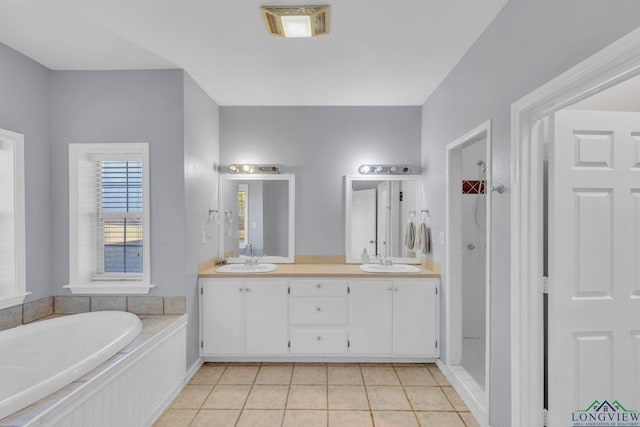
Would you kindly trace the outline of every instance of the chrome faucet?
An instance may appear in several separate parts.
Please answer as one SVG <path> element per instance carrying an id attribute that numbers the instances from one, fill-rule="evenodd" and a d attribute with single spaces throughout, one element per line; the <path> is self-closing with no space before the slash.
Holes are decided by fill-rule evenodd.
<path id="1" fill-rule="evenodd" d="M 247 243 L 247 245 L 243 248 L 242 255 L 245 255 L 245 253 L 248 247 L 250 250 L 250 258 L 245 259 L 245 265 L 249 266 L 254 265 L 258 265 L 259 263 L 257 258 L 254 254 L 254 249 L 251 243 Z"/>
<path id="2" fill-rule="evenodd" d="M 382 265 L 388 266 L 393 265 L 393 261 L 391 257 L 384 256 L 379 259 L 379 264 Z"/>

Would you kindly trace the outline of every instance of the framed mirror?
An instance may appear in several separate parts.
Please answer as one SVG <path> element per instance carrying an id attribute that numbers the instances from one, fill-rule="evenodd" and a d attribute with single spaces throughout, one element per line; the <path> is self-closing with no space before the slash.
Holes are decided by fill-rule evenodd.
<path id="1" fill-rule="evenodd" d="M 421 253 L 414 248 L 407 239 L 410 222 L 417 228 L 420 215 L 421 178 L 417 175 L 395 176 L 391 175 L 383 176 L 349 175 L 345 177 L 345 254 L 347 263 L 361 263 L 363 250 L 366 249 L 371 262 L 375 262 L 384 257 L 392 258 L 394 262 L 400 263 L 421 264 Z"/>
<path id="2" fill-rule="evenodd" d="M 272 175 L 220 175 L 220 196 L 219 253 L 232 263 L 240 263 L 252 255 L 262 257 L 259 262 L 272 263 L 294 263 L 295 221 L 295 176 L 290 174 Z"/>

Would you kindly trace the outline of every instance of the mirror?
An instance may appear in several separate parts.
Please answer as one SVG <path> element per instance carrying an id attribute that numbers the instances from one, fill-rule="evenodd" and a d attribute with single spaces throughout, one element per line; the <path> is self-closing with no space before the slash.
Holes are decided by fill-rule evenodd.
<path id="1" fill-rule="evenodd" d="M 392 257 L 394 262 L 417 264 L 421 262 L 421 255 L 405 240 L 409 223 L 412 222 L 416 228 L 420 220 L 420 176 L 383 176 L 379 177 L 356 175 L 345 177 L 346 212 L 345 217 L 345 251 L 347 263 L 361 263 L 363 251 L 366 247 L 371 263 L 383 257 Z"/>
<path id="2" fill-rule="evenodd" d="M 294 223 L 295 199 L 294 176 L 289 174 L 280 175 L 220 175 L 220 210 L 219 239 L 220 245 L 219 252 L 230 262 L 244 262 L 246 258 L 255 255 L 261 257 L 260 262 L 271 263 L 294 263 Z"/>

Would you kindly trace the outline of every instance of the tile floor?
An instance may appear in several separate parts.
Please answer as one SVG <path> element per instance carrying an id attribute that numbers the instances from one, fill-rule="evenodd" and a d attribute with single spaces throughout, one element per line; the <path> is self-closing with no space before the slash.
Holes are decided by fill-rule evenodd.
<path id="1" fill-rule="evenodd" d="M 473 427 L 479 426 L 458 395 L 448 383 L 435 364 L 382 364 L 242 363 L 205 363 L 180 393 L 154 426 L 161 427 L 355 427 Z"/>

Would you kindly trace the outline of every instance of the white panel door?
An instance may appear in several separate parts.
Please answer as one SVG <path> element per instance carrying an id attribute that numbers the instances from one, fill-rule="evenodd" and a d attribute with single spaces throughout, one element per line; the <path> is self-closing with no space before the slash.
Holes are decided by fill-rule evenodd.
<path id="1" fill-rule="evenodd" d="M 352 195 L 351 226 L 351 256 L 355 258 L 359 258 L 363 251 L 365 247 L 369 256 L 374 257 L 376 253 L 376 247 L 375 243 L 376 235 L 376 189 L 369 189 L 367 190 L 361 190 L 353 191 Z"/>
<path id="2" fill-rule="evenodd" d="M 438 283 L 438 279 L 422 279 L 406 280 L 398 279 L 394 281 L 393 304 L 393 355 L 408 355 L 437 357 L 438 349 L 436 342 L 438 338 L 438 308 L 436 291 Z"/>
<path id="3" fill-rule="evenodd" d="M 203 282 L 202 305 L 202 338 L 203 342 L 202 351 L 203 355 L 240 355 L 245 353 L 244 292 L 244 280 Z"/>
<path id="4" fill-rule="evenodd" d="M 373 355 L 384 354 L 392 354 L 392 300 L 393 282 L 389 281 L 350 281 L 349 308 L 349 326 L 350 354 L 369 354 Z"/>
<path id="5" fill-rule="evenodd" d="M 263 279 L 261 280 L 246 280 L 245 288 L 246 354 L 288 354 L 288 284 L 283 280 L 270 281 Z"/>
<path id="6" fill-rule="evenodd" d="M 550 163 L 549 206 L 549 331 L 548 378 L 550 427 L 565 427 L 572 424 L 574 411 L 585 410 L 595 402 L 617 402 L 628 409 L 640 410 L 639 368 L 640 292 L 640 115 L 634 113 L 574 111 L 556 112 Z"/>

